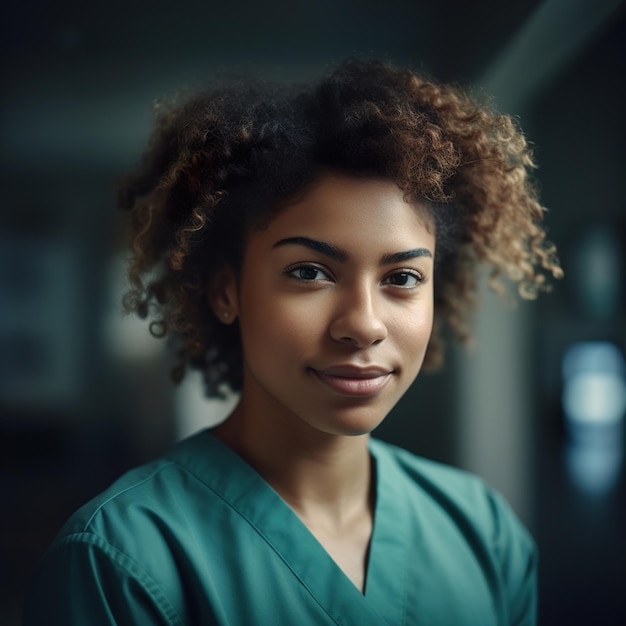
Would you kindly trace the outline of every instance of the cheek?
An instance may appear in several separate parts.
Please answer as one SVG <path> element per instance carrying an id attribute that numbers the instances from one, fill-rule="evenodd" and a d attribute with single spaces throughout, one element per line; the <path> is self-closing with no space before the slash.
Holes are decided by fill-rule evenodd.
<path id="1" fill-rule="evenodd" d="M 244 353 L 250 356 L 254 353 L 264 352 L 265 358 L 271 361 L 272 355 L 286 355 L 292 353 L 302 355 L 307 352 L 307 347 L 313 344 L 321 331 L 322 317 L 317 310 L 313 313 L 313 307 L 303 299 L 295 299 L 276 295 L 268 298 L 260 289 L 249 291 L 249 297 L 243 301 L 240 313 L 240 321 Z"/>
<path id="2" fill-rule="evenodd" d="M 433 328 L 433 314 L 432 307 L 426 306 L 406 313 L 396 320 L 393 330 L 394 343 L 407 371 L 417 375 L 422 365 L 429 343 Z"/>
<path id="3" fill-rule="evenodd" d="M 405 312 L 396 319 L 394 325 L 394 330 L 398 336 L 403 337 L 405 341 L 409 342 L 418 343 L 428 339 L 432 331 L 433 323 L 433 308 L 429 303 L 424 306 L 409 310 Z"/>

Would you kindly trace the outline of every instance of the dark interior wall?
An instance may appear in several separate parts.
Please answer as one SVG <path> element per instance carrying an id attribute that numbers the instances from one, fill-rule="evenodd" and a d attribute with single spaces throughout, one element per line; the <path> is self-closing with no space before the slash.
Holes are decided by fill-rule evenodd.
<path id="1" fill-rule="evenodd" d="M 537 444 L 535 467 L 536 520 L 535 535 L 542 550 L 542 615 L 544 624 L 623 624 L 626 620 L 626 602 L 623 593 L 626 583 L 626 486 L 623 467 L 624 433 L 610 434 L 611 439 L 586 457 L 597 472 L 610 471 L 610 458 L 617 451 L 615 477 L 605 488 L 591 489 L 577 482 L 572 461 L 585 459 L 569 432 L 562 406 L 562 359 L 567 349 L 578 342 L 608 342 L 626 354 L 626 303 L 624 297 L 626 261 L 626 207 L 623 191 L 626 130 L 626 96 L 622 87 L 626 73 L 626 24 L 623 18 L 612 24 L 588 51 L 567 72 L 552 84 L 534 108 L 529 127 L 537 148 L 542 195 L 550 210 L 547 221 L 558 244 L 567 276 L 549 297 L 539 301 L 534 311 L 534 336 L 537 347 L 536 392 L 538 410 L 536 414 Z M 595 262 L 581 259 L 582 247 L 597 233 L 607 233 L 604 246 L 617 241 L 618 261 L 614 293 L 605 306 L 597 306 L 592 292 L 609 280 L 609 267 L 595 271 Z M 622 439 L 617 446 L 612 438 Z"/>

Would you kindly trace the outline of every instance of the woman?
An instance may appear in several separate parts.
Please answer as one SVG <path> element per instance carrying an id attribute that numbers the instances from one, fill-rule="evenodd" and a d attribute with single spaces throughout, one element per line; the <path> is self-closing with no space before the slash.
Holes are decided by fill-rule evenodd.
<path id="1" fill-rule="evenodd" d="M 181 361 L 173 375 L 180 380 L 187 366 L 202 369 L 210 396 L 229 388 L 241 392 L 238 405 L 222 424 L 180 443 L 165 457 L 127 474 L 70 519 L 38 568 L 26 606 L 26 624 L 312 624 L 477 624 L 533 624 L 535 617 L 535 549 L 531 538 L 502 499 L 475 477 L 420 458 L 369 437 L 422 369 L 442 359 L 441 331 L 446 324 L 462 338 L 480 262 L 518 283 L 522 296 L 532 297 L 544 287 L 544 271 L 559 277 L 560 269 L 540 223 L 543 211 L 526 176 L 533 163 L 525 142 L 508 117 L 492 114 L 460 90 L 420 79 L 411 72 L 376 62 L 347 62 L 317 85 L 297 88 L 231 84 L 161 110 L 152 142 L 140 171 L 123 185 L 120 204 L 133 215 L 132 289 L 126 302 L 128 309 L 153 318 L 152 333 L 179 337 Z"/>

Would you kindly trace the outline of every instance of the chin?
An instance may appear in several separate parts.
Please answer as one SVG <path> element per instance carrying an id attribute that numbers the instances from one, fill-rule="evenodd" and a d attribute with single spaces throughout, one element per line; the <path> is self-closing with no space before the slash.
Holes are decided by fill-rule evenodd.
<path id="1" fill-rule="evenodd" d="M 387 412 L 381 414 L 378 410 L 374 413 L 371 409 L 352 409 L 340 412 L 340 414 L 333 416 L 322 424 L 317 424 L 317 429 L 332 435 L 339 436 L 356 437 L 369 434 L 379 426 L 386 417 Z"/>

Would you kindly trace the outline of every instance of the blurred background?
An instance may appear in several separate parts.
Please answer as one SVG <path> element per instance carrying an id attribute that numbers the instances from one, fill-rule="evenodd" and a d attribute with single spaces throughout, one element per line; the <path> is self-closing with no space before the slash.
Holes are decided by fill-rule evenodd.
<path id="1" fill-rule="evenodd" d="M 540 547 L 540 624 L 626 624 L 626 491 L 623 426 L 626 397 L 624 268 L 625 95 L 626 34 L 623 3 L 615 0 L 478 1 L 366 0 L 179 2 L 116 0 L 94 4 L 68 0 L 24 0 L 4 8 L 0 26 L 3 68 L 0 126 L 0 624 L 19 624 L 22 593 L 31 570 L 68 515 L 128 468 L 160 454 L 176 440 L 221 418 L 228 406 L 202 400 L 199 381 L 192 376 L 177 390 L 167 382 L 171 360 L 162 342 L 151 339 L 144 324 L 121 315 L 125 255 L 115 203 L 115 180 L 138 160 L 150 128 L 153 101 L 218 72 L 253 72 L 277 81 L 318 77 L 347 56 L 381 58 L 492 93 L 500 110 L 519 116 L 540 164 L 538 175 L 551 238 L 559 246 L 566 275 L 548 296 L 512 307 L 486 292 L 475 322 L 476 341 L 470 349 L 452 349 L 442 371 L 422 376 L 376 434 L 425 456 L 472 470 L 501 490 L 533 533 Z"/>

